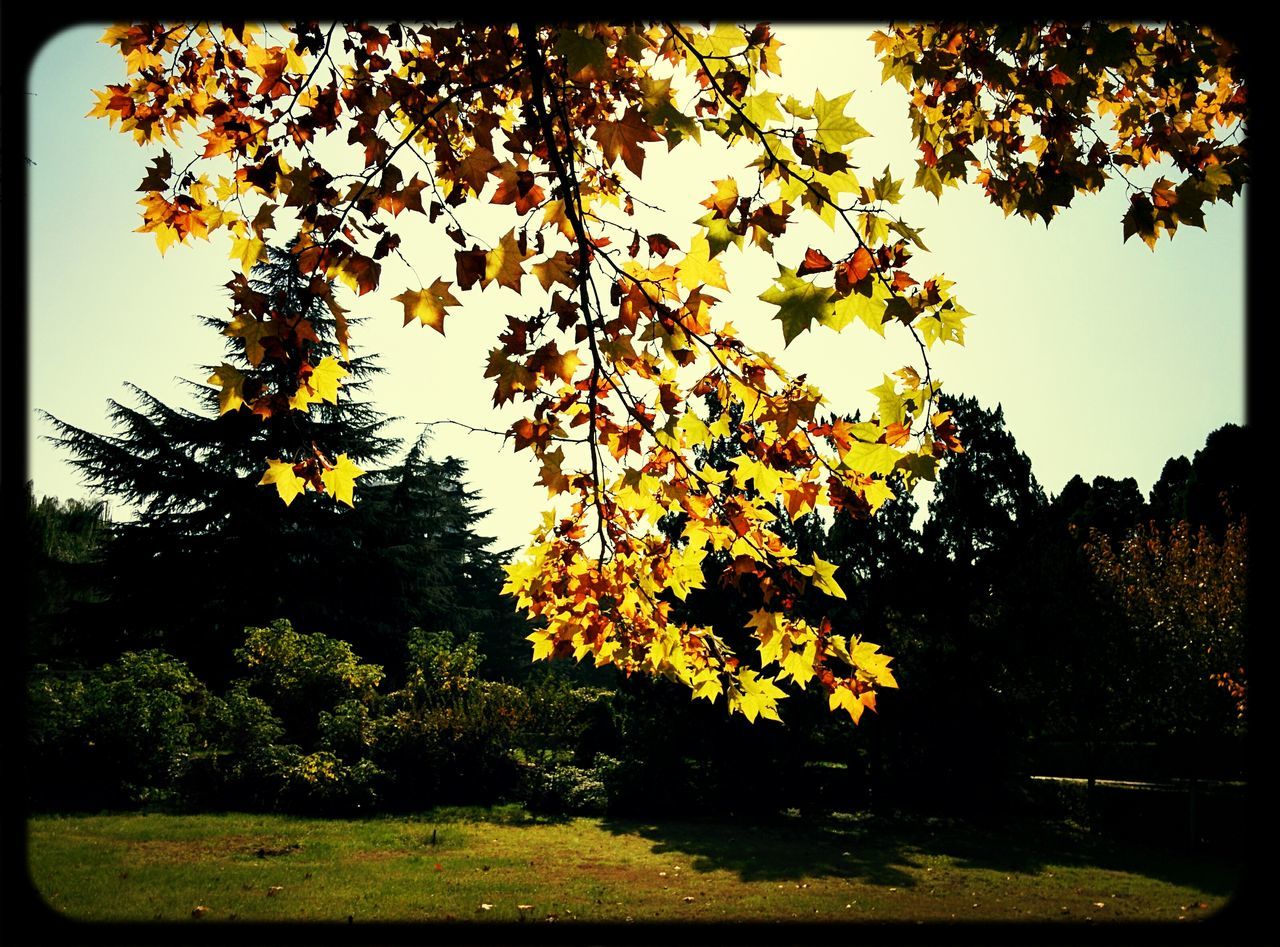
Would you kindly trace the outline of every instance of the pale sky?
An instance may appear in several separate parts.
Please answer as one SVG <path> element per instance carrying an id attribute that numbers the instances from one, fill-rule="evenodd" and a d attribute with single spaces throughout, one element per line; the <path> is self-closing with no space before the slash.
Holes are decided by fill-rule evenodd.
<path id="1" fill-rule="evenodd" d="M 1194 453 L 1212 429 L 1245 419 L 1244 199 L 1206 208 L 1207 232 L 1185 227 L 1151 251 L 1135 238 L 1123 244 L 1120 221 L 1128 203 L 1120 185 L 1083 197 L 1046 227 L 1003 215 L 973 188 L 948 189 L 940 202 L 913 188 L 898 209 L 933 251 L 917 255 L 910 268 L 917 279 L 943 272 L 970 312 L 965 347 L 935 345 L 930 358 L 946 389 L 1004 405 L 1006 422 L 1046 490 L 1057 493 L 1071 476 L 1133 476 L 1146 494 L 1169 456 Z M 123 80 L 123 59 L 98 41 L 102 25 L 68 28 L 47 43 L 29 72 L 29 266 L 29 470 L 38 496 L 87 497 L 67 459 L 41 438 L 51 430 L 33 414 L 38 407 L 80 427 L 106 434 L 106 400 L 129 400 L 128 381 L 173 404 L 191 404 L 175 379 L 205 380 L 198 366 L 222 361 L 222 339 L 193 317 L 226 313 L 230 239 L 224 232 L 160 256 L 152 236 L 132 232 L 140 223 L 137 186 L 158 149 L 140 147 L 102 120 L 83 118 L 95 102 L 90 90 Z M 345 296 L 342 303 L 367 320 L 352 340 L 388 370 L 371 385 L 371 401 L 403 420 L 393 432 L 411 438 L 418 422 L 450 417 L 476 426 L 503 428 L 521 412 L 495 415 L 483 364 L 509 314 L 535 304 L 497 285 L 459 295 L 465 308 L 450 311 L 445 337 L 417 325 L 402 328 L 403 308 L 389 297 L 419 283 L 412 274 L 387 264 L 378 298 Z M 728 249 L 723 256 L 733 294 L 719 307 L 753 344 L 771 351 L 793 373 L 806 372 L 837 410 L 870 409 L 881 374 L 918 361 L 905 332 L 884 342 L 861 326 L 804 333 L 786 348 L 770 307 L 755 298 L 771 285 L 776 265 L 759 251 Z M 896 177 L 914 177 L 905 94 L 899 85 L 882 86 L 866 27 L 781 23 L 774 26 L 783 43 L 784 88 L 807 100 L 817 87 L 828 97 L 855 89 L 848 111 L 875 136 L 854 145 L 855 172 L 868 183 L 889 163 Z M 499 438 L 438 426 L 432 453 L 462 457 L 491 514 L 481 527 L 504 547 L 522 545 L 547 500 L 528 450 L 516 455 Z M 669 154 L 660 142 L 649 146 L 639 195 L 669 212 L 655 227 L 686 247 L 712 179 L 733 175 L 746 187 L 743 155 L 684 143 Z M 425 286 L 438 275 L 453 281 L 452 244 L 437 238 L 413 242 L 408 234 L 403 246 Z M 792 260 L 811 244 L 833 258 L 849 253 L 847 238 L 818 226 L 778 241 Z M 489 220 L 507 230 L 509 209 L 494 209 Z"/>

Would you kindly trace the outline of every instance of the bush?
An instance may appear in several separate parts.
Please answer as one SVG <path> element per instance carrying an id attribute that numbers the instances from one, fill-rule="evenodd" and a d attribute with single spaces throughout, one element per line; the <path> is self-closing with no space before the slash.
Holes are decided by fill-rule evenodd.
<path id="1" fill-rule="evenodd" d="M 386 788 L 389 805 L 399 809 L 414 809 L 449 803 L 491 804 L 515 794 L 519 774 L 512 751 L 529 722 L 529 700 L 519 687 L 473 677 L 481 659 L 473 635 L 456 642 L 452 633 L 415 631 L 410 635 L 406 679 L 403 688 L 386 696 L 380 704 L 381 715 L 373 722 L 375 759 L 391 777 Z"/>
<path id="2" fill-rule="evenodd" d="M 601 815 L 612 810 L 611 801 L 618 788 L 617 776 L 623 769 L 622 763 L 614 758 L 599 753 L 590 767 L 585 767 L 555 762 L 550 760 L 524 764 L 521 785 L 521 799 L 531 811 L 551 815 L 593 814 Z"/>
<path id="3" fill-rule="evenodd" d="M 313 742 L 319 733 L 318 711 L 335 707 L 344 701 L 371 702 L 384 675 L 382 666 L 362 663 L 349 643 L 319 633 L 305 634 L 295 631 L 287 620 L 277 620 L 267 627 L 247 628 L 245 644 L 234 653 L 247 669 L 246 680 L 250 690 L 263 696 L 282 720 L 288 734 L 306 744 Z"/>
<path id="4" fill-rule="evenodd" d="M 30 784 L 31 803 L 43 807 L 105 807 L 172 800 L 194 754 L 205 750 L 203 722 L 211 701 L 207 690 L 182 661 L 155 649 L 121 654 L 119 660 L 78 676 L 57 677 L 38 665 L 28 684 Z"/>
<path id="5" fill-rule="evenodd" d="M 532 753 L 570 751 L 577 766 L 589 768 L 599 752 L 617 754 L 619 742 L 617 725 L 615 721 L 615 692 L 609 689 L 578 685 L 553 672 L 549 672 L 527 687 L 530 710 L 530 720 L 521 746 Z"/>

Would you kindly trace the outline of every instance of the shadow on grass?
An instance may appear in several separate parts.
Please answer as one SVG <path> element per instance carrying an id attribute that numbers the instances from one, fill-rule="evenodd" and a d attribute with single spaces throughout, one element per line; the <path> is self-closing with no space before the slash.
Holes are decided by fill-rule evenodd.
<path id="1" fill-rule="evenodd" d="M 602 827 L 616 835 L 635 834 L 651 842 L 655 854 L 683 855 L 695 871 L 730 870 L 744 881 L 783 881 L 803 877 L 840 877 L 880 886 L 914 887 L 930 856 L 946 856 L 962 869 L 985 869 L 1010 874 L 1037 874 L 1051 866 L 1098 868 L 1132 873 L 1221 895 L 1231 894 L 1238 885 L 1242 868 L 1228 859 L 1196 853 L 1154 849 L 1132 844 L 1101 841 L 1062 823 L 1025 820 L 985 822 L 923 816 L 836 814 L 823 817 L 784 817 L 768 821 L 732 823 L 713 821 L 660 822 L 614 818 L 603 820 Z"/>

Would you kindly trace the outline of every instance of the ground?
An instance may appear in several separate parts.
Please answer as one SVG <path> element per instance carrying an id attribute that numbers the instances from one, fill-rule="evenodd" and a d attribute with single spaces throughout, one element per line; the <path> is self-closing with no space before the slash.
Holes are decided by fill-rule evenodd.
<path id="1" fill-rule="evenodd" d="M 755 823 L 534 818 L 515 807 L 490 810 L 440 810 L 416 816 L 337 820 L 242 814 L 196 815 L 143 814 L 35 817 L 29 821 L 29 871 L 37 889 L 52 908 L 74 920 L 219 922 L 229 920 L 627 922 L 682 920 L 709 921 L 1186 921 L 1207 918 L 1229 901 L 1241 870 L 1222 857 L 1102 843 L 1062 826 L 979 827 L 954 821 L 842 815 Z"/>

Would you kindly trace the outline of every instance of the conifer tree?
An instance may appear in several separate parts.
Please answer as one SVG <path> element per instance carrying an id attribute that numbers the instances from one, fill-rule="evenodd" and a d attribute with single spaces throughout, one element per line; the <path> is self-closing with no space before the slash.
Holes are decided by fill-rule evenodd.
<path id="1" fill-rule="evenodd" d="M 401 449 L 401 442 L 385 433 L 389 419 L 360 396 L 379 369 L 370 357 L 345 357 L 336 339 L 336 318 L 290 248 L 272 248 L 250 277 L 229 282 L 233 303 L 230 318 L 200 317 L 227 336 L 227 361 L 208 369 L 221 388 L 189 382 L 199 404 L 193 409 L 172 406 L 135 385 L 133 406 L 112 399 L 108 412 L 115 434 L 95 434 L 50 417 L 56 443 L 69 452 L 89 488 L 137 511 L 137 516 L 112 525 L 99 580 L 108 595 L 78 635 L 85 660 L 102 661 L 123 649 L 161 645 L 213 676 L 232 670 L 231 654 L 247 627 L 285 617 L 304 632 L 318 631 L 351 641 L 372 659 L 393 662 L 401 657 L 400 639 L 414 626 L 483 621 L 485 611 L 498 611 L 499 558 L 472 529 L 480 517 L 475 494 L 463 487 L 464 466 L 458 460 L 432 461 L 420 438 L 397 465 L 377 468 Z M 297 372 L 300 365 L 346 367 L 342 386 L 354 396 L 329 403 L 318 380 L 316 400 L 262 416 L 249 410 L 247 400 L 272 382 L 267 373 Z M 329 466 L 299 471 L 327 489 L 302 493 L 285 505 L 272 484 L 250 477 L 264 453 L 290 466 L 303 457 L 314 468 L 317 445 Z M 293 360 L 263 359 L 261 353 L 281 344 L 297 354 Z M 362 477 L 358 502 L 349 493 L 352 478 Z M 312 580 L 325 574 L 322 592 Z"/>

